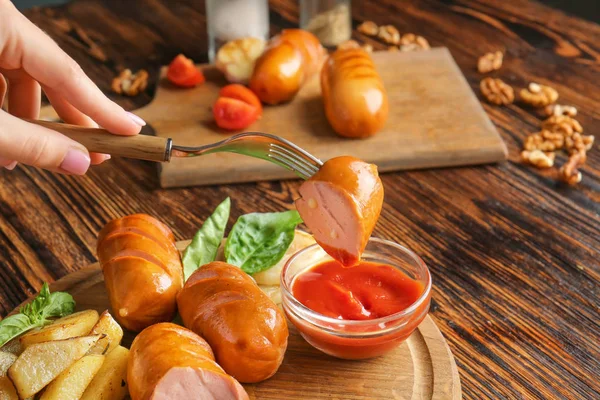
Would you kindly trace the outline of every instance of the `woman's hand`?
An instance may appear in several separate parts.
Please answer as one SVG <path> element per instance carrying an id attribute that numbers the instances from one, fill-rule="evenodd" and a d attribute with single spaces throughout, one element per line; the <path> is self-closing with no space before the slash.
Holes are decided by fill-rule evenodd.
<path id="1" fill-rule="evenodd" d="M 0 166 L 12 170 L 18 162 L 62 173 L 81 175 L 86 172 L 90 164 L 97 164 L 111 157 L 103 154 L 89 154 L 85 147 L 55 131 L 25 122 L 19 118 L 38 119 L 40 109 L 41 89 L 45 93 L 57 113 L 65 122 L 94 128 L 99 125 L 117 135 L 136 135 L 145 124 L 142 119 L 128 112 L 107 98 L 86 75 L 75 61 L 62 51 L 54 41 L 17 11 L 9 0 L 0 0 L 0 108 L 6 98 L 8 102 L 8 114 L 0 109 Z"/>

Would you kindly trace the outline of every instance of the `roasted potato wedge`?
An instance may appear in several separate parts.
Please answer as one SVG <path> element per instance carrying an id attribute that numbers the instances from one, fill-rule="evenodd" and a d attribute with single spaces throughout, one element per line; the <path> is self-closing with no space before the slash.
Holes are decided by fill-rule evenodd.
<path id="1" fill-rule="evenodd" d="M 53 341 L 32 344 L 26 348 L 9 369 L 8 375 L 14 384 L 20 398 L 27 398 L 32 396 L 37 393 L 69 367 L 87 353 L 100 338 L 102 335 L 91 335 L 61 340 Z"/>
<path id="2" fill-rule="evenodd" d="M 100 369 L 79 400 L 120 400 L 124 399 L 128 392 L 127 385 L 127 366 L 129 350 L 119 345 L 106 355 L 104 362 Z"/>
<path id="3" fill-rule="evenodd" d="M 16 390 L 13 384 L 9 378 L 3 375 L 0 379 L 0 400 L 19 400 Z"/>
<path id="4" fill-rule="evenodd" d="M 116 320 L 112 316 L 108 311 L 104 311 L 97 322 L 91 330 L 90 334 L 103 334 L 106 336 L 99 340 L 89 353 L 93 354 L 107 354 L 109 353 L 120 344 L 123 336 L 123 330 Z"/>
<path id="5" fill-rule="evenodd" d="M 77 361 L 64 371 L 46 387 L 39 400 L 78 400 L 82 395 L 102 365 L 105 357 L 102 355 L 92 354 L 83 357 Z"/>
<path id="6" fill-rule="evenodd" d="M 26 333 L 20 338 L 20 342 L 24 349 L 33 344 L 50 341 L 59 340 L 87 335 L 98 320 L 99 316 L 97 310 L 87 310 L 72 314 L 54 321 L 53 323 L 41 329 Z"/>
<path id="7" fill-rule="evenodd" d="M 17 356 L 13 354 L 8 352 L 0 351 L 0 377 L 6 376 L 9 368 L 14 363 L 17 358 Z"/>

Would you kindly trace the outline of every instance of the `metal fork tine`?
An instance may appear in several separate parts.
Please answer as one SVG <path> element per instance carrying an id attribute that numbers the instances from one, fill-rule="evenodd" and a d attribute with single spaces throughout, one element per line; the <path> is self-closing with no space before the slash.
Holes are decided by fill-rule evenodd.
<path id="1" fill-rule="evenodd" d="M 275 149 L 280 152 L 287 155 L 291 159 L 299 166 L 300 166 L 308 172 L 313 172 L 309 175 L 311 175 L 317 172 L 318 168 L 314 165 L 309 163 L 303 156 L 296 153 L 289 149 L 276 144 L 271 144 L 271 149 Z"/>
<path id="2" fill-rule="evenodd" d="M 271 158 L 277 161 L 287 168 L 295 172 L 299 175 L 304 179 L 307 179 L 315 173 L 305 169 L 301 166 L 294 162 L 294 160 L 289 158 L 285 153 L 280 152 L 276 150 L 271 150 L 269 156 Z"/>
<path id="3" fill-rule="evenodd" d="M 245 133 L 234 135 L 220 142 L 195 147 L 189 146 L 182 146 L 174 144 L 168 149 L 168 153 L 167 161 L 171 155 L 175 157 L 192 157 L 219 152 L 232 152 L 263 159 L 270 161 L 285 168 L 293 171 L 303 179 L 307 179 L 314 175 L 323 164 L 320 160 L 288 140 L 282 138 L 274 135 L 256 132 Z"/>

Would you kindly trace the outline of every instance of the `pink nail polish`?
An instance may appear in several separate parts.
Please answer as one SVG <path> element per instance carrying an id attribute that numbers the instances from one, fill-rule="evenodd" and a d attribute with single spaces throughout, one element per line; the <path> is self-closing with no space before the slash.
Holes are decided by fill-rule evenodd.
<path id="1" fill-rule="evenodd" d="M 110 160 L 112 158 L 110 154 L 105 154 L 105 161 L 108 160 Z"/>
<path id="2" fill-rule="evenodd" d="M 91 160 L 89 155 L 79 150 L 74 149 L 70 149 L 67 154 L 60 166 L 61 169 L 66 172 L 77 175 L 81 175 L 85 174 L 88 169 L 90 165 Z"/>
<path id="3" fill-rule="evenodd" d="M 12 170 L 16 167 L 17 163 L 17 161 L 14 161 L 4 167 L 8 170 Z"/>
<path id="4" fill-rule="evenodd" d="M 136 115 L 130 112 L 127 112 L 127 114 L 133 122 L 134 121 L 137 125 L 141 126 L 145 126 L 146 124 L 146 123 L 143 119 Z"/>

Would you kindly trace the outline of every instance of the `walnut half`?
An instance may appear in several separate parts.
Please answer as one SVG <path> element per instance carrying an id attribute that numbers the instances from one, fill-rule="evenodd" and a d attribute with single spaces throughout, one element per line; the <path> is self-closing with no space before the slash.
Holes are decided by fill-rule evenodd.
<path id="1" fill-rule="evenodd" d="M 130 96 L 135 96 L 142 92 L 146 89 L 148 81 L 148 73 L 146 70 L 142 69 L 133 74 L 130 69 L 124 69 L 119 75 L 114 78 L 111 84 L 111 88 L 115 93 Z"/>
<path id="2" fill-rule="evenodd" d="M 503 61 L 503 54 L 500 50 L 495 52 L 491 52 L 481 56 L 478 60 L 477 68 L 480 73 L 487 73 L 495 70 L 499 70 L 501 68 Z"/>
<path id="3" fill-rule="evenodd" d="M 558 93 L 555 89 L 548 86 L 543 85 L 531 82 L 528 87 L 529 88 L 525 88 L 520 91 L 520 96 L 523 102 L 530 105 L 534 107 L 544 107 L 555 102 L 558 98 Z"/>
<path id="4" fill-rule="evenodd" d="M 480 82 L 480 90 L 483 95 L 490 103 L 498 105 L 504 105 L 511 104 L 514 100 L 514 91 L 511 86 L 508 85 L 501 80 L 487 77 Z"/>

